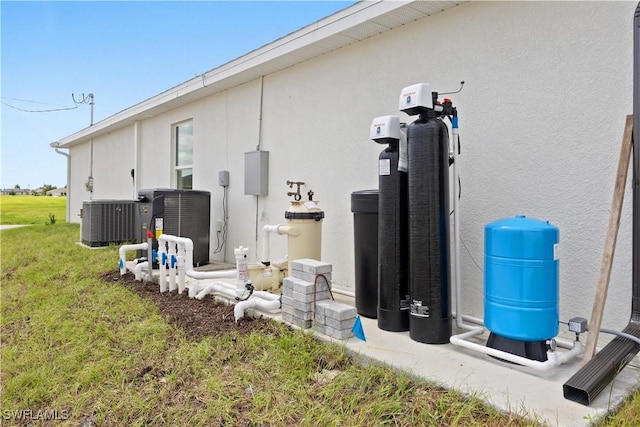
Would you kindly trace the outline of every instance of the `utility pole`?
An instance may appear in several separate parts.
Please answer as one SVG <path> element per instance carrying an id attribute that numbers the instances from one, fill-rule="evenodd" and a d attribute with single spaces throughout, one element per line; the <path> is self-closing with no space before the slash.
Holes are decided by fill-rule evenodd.
<path id="1" fill-rule="evenodd" d="M 94 106 L 94 95 L 93 93 L 89 93 L 88 96 L 90 100 L 90 126 L 93 126 L 94 122 L 94 110 L 93 112 Z"/>

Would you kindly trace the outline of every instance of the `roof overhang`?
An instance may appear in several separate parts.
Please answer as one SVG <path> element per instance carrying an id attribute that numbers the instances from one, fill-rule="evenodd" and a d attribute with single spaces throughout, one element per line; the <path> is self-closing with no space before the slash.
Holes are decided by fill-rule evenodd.
<path id="1" fill-rule="evenodd" d="M 379 1 L 362 1 L 311 24 L 185 82 L 113 115 L 73 134 L 51 144 L 52 147 L 67 148 L 142 120 L 150 118 L 200 99 L 290 67 L 300 63 L 415 21 L 438 13 L 467 1 Z"/>

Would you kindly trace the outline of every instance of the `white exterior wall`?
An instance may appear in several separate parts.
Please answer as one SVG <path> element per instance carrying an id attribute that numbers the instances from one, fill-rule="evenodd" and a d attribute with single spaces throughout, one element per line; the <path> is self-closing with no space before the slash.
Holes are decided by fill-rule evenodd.
<path id="1" fill-rule="evenodd" d="M 519 214 L 548 220 L 561 229 L 561 318 L 590 315 L 608 219 L 625 115 L 632 113 L 632 18 L 636 2 L 494 2 L 470 2 L 264 77 L 262 149 L 270 152 L 268 197 L 244 196 L 244 152 L 254 150 L 258 142 L 259 79 L 141 122 L 137 188 L 171 187 L 171 125 L 191 117 L 194 122 L 194 188 L 212 192 L 211 251 L 216 246 L 214 221 L 222 218 L 222 188 L 217 185 L 218 170 L 230 171 L 227 261 L 233 259 L 233 246 L 249 246 L 252 257 L 259 256 L 263 233 L 255 233 L 265 224 L 283 223 L 288 203 L 286 179 L 306 181 L 325 212 L 322 259 L 333 264 L 335 285 L 346 289 L 354 286 L 352 214 L 350 210 L 350 192 L 377 187 L 377 157 L 383 147 L 367 139 L 372 117 L 397 113 L 399 90 L 411 84 L 428 81 L 437 92 L 456 90 L 461 80 L 467 82 L 461 93 L 451 96 L 460 113 L 462 151 L 459 166 L 462 183 L 461 215 L 463 300 L 465 313 L 482 316 L 484 225 L 495 220 Z M 631 187 L 629 183 L 603 326 L 620 327 L 629 320 L 631 287 Z M 117 172 L 130 178 L 104 194 L 96 179 L 94 198 L 131 197 L 130 165 Z M 72 188 L 83 188 L 85 147 L 72 148 Z M 133 155 L 134 133 L 132 128 L 109 137 L 122 155 Z M 271 236 L 272 260 L 286 253 L 286 238 Z M 69 201 L 77 206 L 79 198 L 74 194 Z M 401 120 L 413 120 L 400 113 Z"/>

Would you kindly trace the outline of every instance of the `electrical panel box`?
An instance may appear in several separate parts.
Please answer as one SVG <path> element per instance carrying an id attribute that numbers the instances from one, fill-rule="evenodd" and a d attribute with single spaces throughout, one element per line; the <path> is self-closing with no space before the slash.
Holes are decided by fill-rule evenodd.
<path id="1" fill-rule="evenodd" d="M 263 196 L 268 195 L 268 165 L 269 151 L 253 151 L 245 153 L 245 169 L 244 173 L 245 195 L 252 195 Z"/>

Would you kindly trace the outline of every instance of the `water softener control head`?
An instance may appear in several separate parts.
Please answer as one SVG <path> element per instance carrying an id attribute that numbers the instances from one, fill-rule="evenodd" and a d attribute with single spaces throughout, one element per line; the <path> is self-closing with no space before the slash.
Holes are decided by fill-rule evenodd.
<path id="1" fill-rule="evenodd" d="M 433 109 L 433 98 L 431 85 L 426 83 L 420 83 L 406 87 L 402 90 L 399 99 L 399 110 L 404 112 L 409 115 L 419 115 L 427 109 Z"/>
<path id="2" fill-rule="evenodd" d="M 370 139 L 381 144 L 386 144 L 399 141 L 401 138 L 400 121 L 398 116 L 388 115 L 390 116 L 383 116 L 374 118 L 371 125 L 370 132 Z"/>

